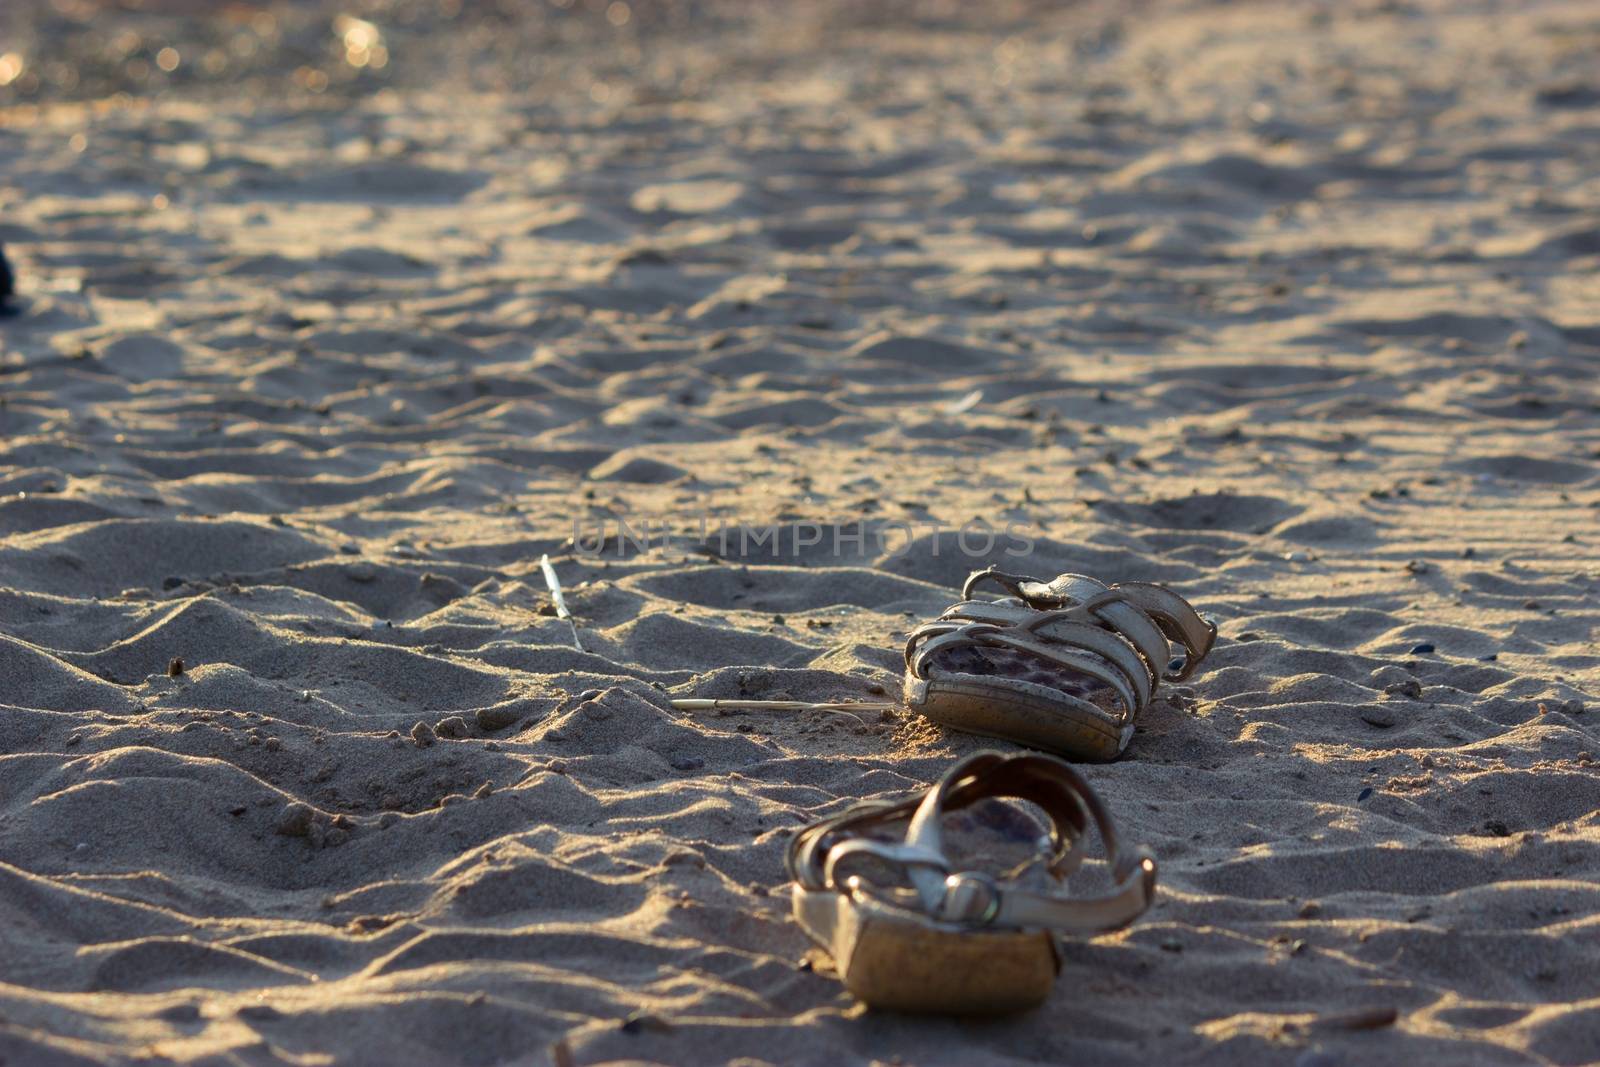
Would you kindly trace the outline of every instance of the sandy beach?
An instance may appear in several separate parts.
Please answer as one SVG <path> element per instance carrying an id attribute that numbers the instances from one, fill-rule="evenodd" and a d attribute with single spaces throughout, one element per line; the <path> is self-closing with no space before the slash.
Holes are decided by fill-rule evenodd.
<path id="1" fill-rule="evenodd" d="M 19 291 L 0 327 L 0 1064 L 864 1065 L 1576 1065 L 1600 1059 L 1600 140 L 1600 9 L 1591 3 L 669 4 L 95 4 L 62 1 L 0 16 L 0 236 Z M 1046 1008 L 983 1024 L 862 1010 L 790 918 L 783 852 L 796 828 L 851 801 L 919 789 L 984 742 L 904 714 L 678 712 L 673 697 L 893 700 L 907 631 L 953 602 L 965 575 L 992 562 L 1023 573 L 1166 582 L 1217 622 L 1221 636 L 1198 676 L 1161 691 L 1120 761 L 1082 767 L 1125 831 L 1160 859 L 1160 897 L 1131 928 L 1064 944 L 1065 968 Z M 584 650 L 554 608 L 538 563 L 551 555 Z"/>

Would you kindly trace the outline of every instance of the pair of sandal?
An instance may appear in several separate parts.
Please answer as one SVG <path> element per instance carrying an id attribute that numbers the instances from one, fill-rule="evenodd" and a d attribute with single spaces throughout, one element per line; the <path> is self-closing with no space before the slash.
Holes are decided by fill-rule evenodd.
<path id="1" fill-rule="evenodd" d="M 1032 1008 L 1046 1000 L 1060 967 L 1056 935 L 1122 928 L 1145 911 L 1155 894 L 1156 865 L 1147 848 L 1122 846 L 1107 811 L 1084 779 L 1057 755 L 984 751 L 960 761 L 930 789 L 901 800 L 865 802 L 802 830 L 791 842 L 788 857 L 795 917 L 805 932 L 829 954 L 846 988 L 871 1007 L 959 1014 L 996 1014 Z M 953 729 L 1006 739 L 1081 761 L 1112 760 L 1124 750 L 1160 682 L 1189 678 L 1210 649 L 1217 631 L 1181 597 L 1162 586 L 1144 583 L 1105 584 L 1073 573 L 1045 582 L 990 569 L 970 575 L 958 603 L 910 634 L 906 650 L 905 702 L 910 709 Z M 1043 860 L 1042 885 L 1023 882 L 1026 867 L 1004 878 L 959 868 L 949 855 L 944 815 L 1003 797 L 1032 802 L 1051 824 L 1038 843 Z M 1090 824 L 1100 836 L 1113 886 L 1098 898 L 1068 897 L 1063 882 L 1084 860 Z M 991 601 L 973 596 L 987 582 L 1007 594 Z M 904 823 L 901 841 L 886 833 Z"/>

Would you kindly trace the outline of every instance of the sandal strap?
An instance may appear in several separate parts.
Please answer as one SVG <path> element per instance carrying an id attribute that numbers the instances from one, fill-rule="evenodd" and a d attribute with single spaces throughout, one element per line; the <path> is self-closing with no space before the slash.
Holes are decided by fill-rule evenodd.
<path id="1" fill-rule="evenodd" d="M 1021 589 L 1024 584 L 1039 585 L 1037 581 L 1028 576 L 1011 574 L 991 566 L 985 570 L 971 572 L 963 585 L 962 592 L 962 600 L 972 600 L 974 590 L 985 581 L 999 585 L 1012 596 L 1027 602 L 1028 598 Z"/>
<path id="2" fill-rule="evenodd" d="M 1052 665 L 1094 677 L 1115 691 L 1126 715 L 1133 715 L 1147 705 L 1153 694 L 1156 676 L 1141 652 L 1123 635 L 1080 620 L 1084 617 L 1079 608 L 1057 612 L 1031 613 L 1032 617 L 1011 626 L 988 622 L 934 621 L 915 628 L 908 637 L 905 653 L 907 666 L 919 677 L 925 678 L 934 658 L 941 652 L 964 647 L 988 647 L 1018 650 Z"/>
<path id="3" fill-rule="evenodd" d="M 1090 932 L 1122 927 L 1146 910 L 1153 897 L 1157 869 L 1148 849 L 1122 847 L 1109 814 L 1090 786 L 1067 762 L 1036 753 L 1009 755 L 987 750 L 960 761 L 928 790 L 896 801 L 870 801 L 803 829 L 791 842 L 787 861 L 792 878 L 805 890 L 853 893 L 861 890 L 860 878 L 839 879 L 841 863 L 852 856 L 867 855 L 901 867 L 915 889 L 921 918 L 969 927 L 1043 928 L 1059 932 Z M 1116 886 L 1112 893 L 1089 899 L 1037 892 L 976 872 L 952 872 L 943 848 L 942 816 L 988 796 L 1027 800 L 1039 806 L 1051 819 L 1052 856 L 1048 871 L 1059 883 L 1082 862 L 1090 824 L 1098 830 Z M 903 844 L 888 844 L 862 836 L 878 826 L 908 818 Z"/>
<path id="4" fill-rule="evenodd" d="M 1136 582 L 1117 583 L 1109 587 L 1087 575 L 1062 574 L 1047 584 L 1025 579 L 1020 584 L 1023 592 L 1032 594 L 1032 602 L 1040 604 L 1052 600 L 1070 603 L 1087 599 L 1105 590 L 1115 591 L 1129 607 L 1108 609 L 1105 613 L 1107 623 L 1121 629 L 1126 624 L 1133 627 L 1148 626 L 1153 622 L 1166 637 L 1183 645 L 1188 655 L 1181 676 L 1170 675 L 1174 681 L 1189 677 L 1209 650 L 1216 635 L 1216 627 L 1201 618 L 1188 601 L 1165 587 L 1154 583 Z M 1158 660 L 1153 665 L 1159 677 L 1170 677 L 1165 660 Z M 1148 651 L 1155 651 L 1153 642 Z"/>
<path id="5" fill-rule="evenodd" d="M 1111 645 L 1089 636 L 1088 643 L 1076 642 L 1083 647 L 1090 647 L 1116 662 L 1133 679 L 1143 673 L 1153 682 L 1164 676 L 1170 656 L 1170 647 L 1162 631 L 1141 611 L 1118 605 L 1121 590 L 1110 590 L 1083 604 L 1045 611 L 1028 607 L 1019 601 L 963 601 L 946 610 L 935 625 L 957 621 L 1019 626 L 1053 639 L 1065 638 L 1069 633 L 1084 637 L 1084 627 L 1057 630 L 1056 621 L 1083 624 L 1103 635 L 1107 624 L 1116 632 Z M 1137 653 L 1136 659 L 1143 661 L 1143 670 L 1124 655 L 1124 651 Z"/>
<path id="6" fill-rule="evenodd" d="M 1054 664 L 1097 677 L 1117 692 L 1127 716 L 1137 715 L 1149 702 L 1159 681 L 1188 679 L 1211 648 L 1217 627 L 1202 618 L 1184 598 L 1160 585 L 1135 581 L 1108 586 L 1086 575 L 1064 574 L 1048 583 L 991 568 L 971 573 L 963 587 L 963 600 L 945 611 L 938 620 L 921 625 L 909 633 L 904 657 L 909 671 L 926 680 L 934 653 L 972 645 L 1014 648 Z M 973 591 L 986 581 L 999 585 L 1013 596 L 997 601 L 971 600 Z M 1185 655 L 1180 668 L 1170 667 L 1173 650 L 1171 641 L 1183 646 Z"/>
<path id="7" fill-rule="evenodd" d="M 1190 677 L 1210 650 L 1218 633 L 1215 624 L 1201 618 L 1187 600 L 1163 586 L 1153 583 L 1130 582 L 1118 584 L 1115 588 L 1125 596 L 1130 604 L 1154 620 L 1168 638 L 1184 646 L 1187 655 L 1183 667 L 1173 673 L 1160 668 L 1163 677 L 1176 681 L 1182 681 Z"/>

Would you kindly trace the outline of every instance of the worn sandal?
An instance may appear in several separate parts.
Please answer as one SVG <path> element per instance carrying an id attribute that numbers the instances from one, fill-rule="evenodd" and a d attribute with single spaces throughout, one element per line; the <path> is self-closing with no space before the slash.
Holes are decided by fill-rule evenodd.
<path id="1" fill-rule="evenodd" d="M 990 568 L 970 575 L 963 588 L 962 601 L 910 633 L 906 649 L 905 703 L 913 710 L 950 728 L 1010 740 L 1082 761 L 1107 761 L 1119 755 L 1131 740 L 1137 718 L 1148 705 L 1160 680 L 1188 679 L 1211 648 L 1217 627 L 1199 616 L 1186 600 L 1160 585 L 1132 582 L 1108 586 L 1086 575 L 1064 574 L 1047 583 Z M 998 585 L 1010 595 L 994 601 L 973 599 L 974 590 L 985 581 Z M 1184 648 L 1184 657 L 1173 660 L 1169 639 Z"/>
<path id="2" fill-rule="evenodd" d="M 1154 896 L 1156 868 L 1148 849 L 1121 847 L 1107 811 L 1087 783 L 1066 763 L 1049 755 L 985 752 L 963 759 L 929 790 L 900 801 L 869 801 L 801 830 L 790 843 L 787 866 L 794 881 L 793 912 L 803 930 L 829 953 L 847 989 L 870 1006 L 898 1010 L 969 1014 L 998 1014 L 1033 1008 L 1047 999 L 1060 966 L 1056 934 L 1097 932 L 1122 927 L 1144 912 Z M 977 871 L 952 872 L 940 818 L 987 797 L 1029 800 L 1050 817 L 1050 833 L 1037 847 L 1049 846 L 1045 892 L 1023 887 L 1016 870 L 1002 880 Z M 1115 886 L 1110 895 L 1088 899 L 1067 897 L 1061 884 L 1083 861 L 1090 822 L 1097 828 Z M 910 817 L 901 844 L 867 836 Z M 858 871 L 890 875 L 877 881 Z"/>

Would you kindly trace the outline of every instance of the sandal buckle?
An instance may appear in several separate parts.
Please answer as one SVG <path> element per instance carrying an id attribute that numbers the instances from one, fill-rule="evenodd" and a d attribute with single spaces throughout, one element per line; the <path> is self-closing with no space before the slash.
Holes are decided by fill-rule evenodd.
<path id="1" fill-rule="evenodd" d="M 980 872 L 967 871 L 949 875 L 945 881 L 945 894 L 940 907 L 940 918 L 975 926 L 989 926 L 998 917 L 1001 906 L 1001 888 L 994 878 Z"/>

